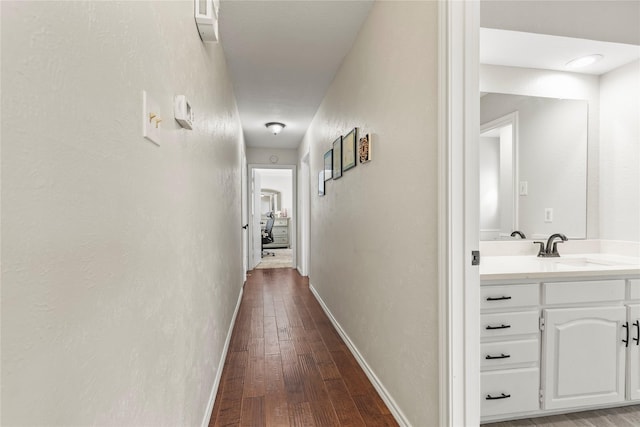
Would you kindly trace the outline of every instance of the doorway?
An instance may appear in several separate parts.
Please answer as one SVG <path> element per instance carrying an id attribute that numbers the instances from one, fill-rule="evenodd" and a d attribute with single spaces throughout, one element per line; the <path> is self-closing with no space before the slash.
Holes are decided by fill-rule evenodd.
<path id="1" fill-rule="evenodd" d="M 291 268 L 296 265 L 296 167 L 291 165 L 249 165 L 248 174 L 248 179 L 250 183 L 249 206 L 250 217 L 249 226 L 250 248 L 248 256 L 249 269 Z"/>

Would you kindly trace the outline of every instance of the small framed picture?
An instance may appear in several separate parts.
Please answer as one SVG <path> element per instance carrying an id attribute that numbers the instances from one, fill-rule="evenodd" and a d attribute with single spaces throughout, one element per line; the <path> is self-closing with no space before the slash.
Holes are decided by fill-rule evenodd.
<path id="1" fill-rule="evenodd" d="M 357 128 L 353 128 L 347 135 L 343 137 L 342 150 L 343 167 L 343 171 L 346 171 L 356 166 L 356 152 L 357 132 Z"/>
<path id="2" fill-rule="evenodd" d="M 333 142 L 332 147 L 332 177 L 334 180 L 339 179 L 342 175 L 342 135 Z"/>
<path id="3" fill-rule="evenodd" d="M 332 155 L 333 157 L 333 150 L 331 149 L 324 153 L 324 180 L 326 181 L 332 179 L 333 160 Z"/>
<path id="4" fill-rule="evenodd" d="M 323 170 L 319 172 L 318 181 L 318 195 L 320 196 L 324 196 L 325 194 L 325 187 L 324 170 Z"/>
<path id="5" fill-rule="evenodd" d="M 360 160 L 360 163 L 366 163 L 372 161 L 371 152 L 371 134 L 366 134 L 360 138 L 358 142 L 358 156 Z"/>

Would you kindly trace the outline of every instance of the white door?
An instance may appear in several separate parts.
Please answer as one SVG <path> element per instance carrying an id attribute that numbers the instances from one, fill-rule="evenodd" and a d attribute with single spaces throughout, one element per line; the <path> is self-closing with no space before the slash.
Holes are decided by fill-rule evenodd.
<path id="1" fill-rule="evenodd" d="M 627 307 L 630 337 L 627 352 L 628 367 L 627 374 L 627 400 L 636 400 L 640 399 L 640 304 L 635 304 Z"/>
<path id="2" fill-rule="evenodd" d="M 246 275 L 249 263 L 249 229 L 248 198 L 247 171 L 246 156 L 243 149 L 241 158 L 242 162 L 241 187 L 241 212 L 242 234 L 243 262 L 243 281 L 246 281 Z"/>
<path id="3" fill-rule="evenodd" d="M 261 214 L 261 181 L 259 172 L 254 169 L 251 169 L 252 178 L 251 193 L 252 197 L 251 202 L 252 205 L 251 210 L 252 223 L 251 224 L 252 248 L 252 261 L 250 265 L 251 269 L 255 268 L 261 261 L 261 228 L 260 224 Z"/>
<path id="4" fill-rule="evenodd" d="M 622 341 L 626 336 L 626 309 L 622 306 L 616 307 L 603 307 L 552 309 L 544 310 L 545 328 L 543 335 L 544 354 L 543 379 L 543 394 L 544 409 L 557 409 L 620 402 L 625 400 L 625 345 Z"/>

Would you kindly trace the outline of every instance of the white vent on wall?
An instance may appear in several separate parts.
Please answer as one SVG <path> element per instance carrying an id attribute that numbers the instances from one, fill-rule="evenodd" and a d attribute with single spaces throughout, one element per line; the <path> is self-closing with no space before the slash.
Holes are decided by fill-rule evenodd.
<path id="1" fill-rule="evenodd" d="M 219 0 L 195 0 L 195 19 L 200 38 L 205 42 L 218 42 L 218 24 Z"/>

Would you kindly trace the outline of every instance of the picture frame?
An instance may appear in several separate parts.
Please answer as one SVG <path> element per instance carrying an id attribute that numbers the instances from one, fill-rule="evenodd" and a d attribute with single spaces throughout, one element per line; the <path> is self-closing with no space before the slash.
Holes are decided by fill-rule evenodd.
<path id="1" fill-rule="evenodd" d="M 357 165 L 356 158 L 357 133 L 357 128 L 353 128 L 350 132 L 345 135 L 342 140 L 342 168 L 344 172 L 353 168 Z"/>
<path id="2" fill-rule="evenodd" d="M 334 180 L 339 179 L 342 175 L 342 136 L 339 136 L 332 144 L 332 179 Z"/>
<path id="3" fill-rule="evenodd" d="M 324 196 L 325 194 L 325 187 L 324 170 L 319 171 L 318 182 L 318 195 L 320 196 Z"/>
<path id="4" fill-rule="evenodd" d="M 361 164 L 371 162 L 372 158 L 371 154 L 372 150 L 371 134 L 367 133 L 358 140 L 358 156 Z"/>
<path id="5" fill-rule="evenodd" d="M 332 179 L 333 160 L 332 155 L 333 157 L 333 150 L 331 149 L 324 153 L 324 180 L 326 181 Z"/>

